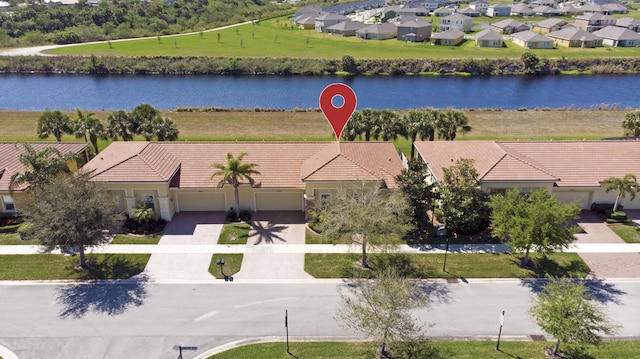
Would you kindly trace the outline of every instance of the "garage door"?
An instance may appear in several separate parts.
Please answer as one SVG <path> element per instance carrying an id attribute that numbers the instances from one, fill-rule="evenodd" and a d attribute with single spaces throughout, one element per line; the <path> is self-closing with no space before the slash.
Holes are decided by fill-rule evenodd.
<path id="1" fill-rule="evenodd" d="M 177 195 L 178 201 L 179 211 L 225 211 L 225 199 L 224 194 L 198 193 L 180 193 Z"/>
<path id="2" fill-rule="evenodd" d="M 256 196 L 256 211 L 290 211 L 294 210 L 301 211 L 303 210 L 303 193 L 258 193 Z"/>
<path id="3" fill-rule="evenodd" d="M 582 191 L 577 191 L 555 192 L 554 190 L 553 194 L 560 203 L 578 203 L 582 209 L 589 209 L 591 204 L 592 192 Z"/>

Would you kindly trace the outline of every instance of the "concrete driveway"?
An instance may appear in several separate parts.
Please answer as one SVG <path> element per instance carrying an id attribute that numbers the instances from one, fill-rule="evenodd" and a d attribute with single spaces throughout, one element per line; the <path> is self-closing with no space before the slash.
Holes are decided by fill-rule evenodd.
<path id="1" fill-rule="evenodd" d="M 243 260 L 241 271 L 234 275 L 234 279 L 243 280 L 266 279 L 312 279 L 313 277 L 304 271 L 304 253 L 273 253 L 273 246 L 285 246 L 293 244 L 305 244 L 305 222 L 303 213 L 296 211 L 284 212 L 258 212 L 254 214 Z"/>
<path id="2" fill-rule="evenodd" d="M 594 276 L 598 278 L 631 278 L 640 276 L 640 253 L 579 253 L 580 257 L 589 265 Z M 582 211 L 578 223 L 583 228 L 584 232 L 576 234 L 577 243 L 601 243 L 618 244 L 625 243 L 621 238 L 617 236 L 601 218 L 593 212 L 589 211 Z M 627 213 L 633 220 L 640 220 L 640 211 L 627 211 Z"/>
<path id="3" fill-rule="evenodd" d="M 196 281 L 215 281 L 214 277 L 207 271 L 211 260 L 211 253 L 180 253 L 180 245 L 216 245 L 226 217 L 224 212 L 182 212 L 176 214 L 168 224 L 162 237 L 159 242 L 158 246 L 176 246 L 176 253 L 152 254 L 143 274 L 147 275 L 150 280 L 159 282 Z"/>

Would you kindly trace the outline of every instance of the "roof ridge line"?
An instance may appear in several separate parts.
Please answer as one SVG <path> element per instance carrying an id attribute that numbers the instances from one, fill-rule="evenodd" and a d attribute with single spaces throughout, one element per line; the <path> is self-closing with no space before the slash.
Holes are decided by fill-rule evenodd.
<path id="1" fill-rule="evenodd" d="M 153 170 L 160 178 L 164 178 L 158 169 L 153 165 L 145 158 L 141 155 L 142 152 L 149 147 L 152 143 L 153 142 L 148 142 L 146 146 L 138 153 L 136 155 Z M 158 145 L 153 147 L 157 147 L 169 156 L 170 156 L 175 160 L 176 160 L 171 153 L 163 148 L 161 147 L 163 146 Z M 178 160 L 178 168 L 179 168 L 181 164 Z M 175 169 L 172 173 L 173 174 L 175 173 Z M 170 179 L 171 177 L 167 178 Z"/>
<path id="2" fill-rule="evenodd" d="M 136 153 L 132 154 L 131 156 L 127 157 L 122 160 L 118 162 L 113 164 L 113 165 L 106 168 L 99 172 L 92 172 L 92 178 L 102 173 L 104 173 L 115 167 L 128 161 L 137 156 L 148 146 L 150 142 L 147 141 L 145 145 L 141 150 Z M 97 157 L 101 154 L 97 154 L 96 157 Z M 130 141 L 133 142 L 135 141 Z"/>
<path id="3" fill-rule="evenodd" d="M 505 149 L 501 146 L 499 147 L 507 154 L 515 159 L 536 169 L 543 172 L 557 180 L 562 180 L 558 176 L 550 172 L 542 167 L 524 159 L 525 158 L 521 158 L 527 156 L 521 156 L 523 157 L 514 154 L 509 151 L 505 151 Z M 516 153 L 517 154 L 519 154 L 519 152 L 514 150 L 512 151 Z"/>

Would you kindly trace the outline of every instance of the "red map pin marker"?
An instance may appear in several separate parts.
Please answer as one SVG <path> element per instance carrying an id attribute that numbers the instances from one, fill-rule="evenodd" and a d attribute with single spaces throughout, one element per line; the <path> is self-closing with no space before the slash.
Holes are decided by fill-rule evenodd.
<path id="1" fill-rule="evenodd" d="M 325 117 L 329 122 L 332 127 L 337 140 L 339 141 L 342 132 L 346 124 L 355 110 L 357 102 L 357 99 L 354 91 L 349 86 L 339 83 L 335 83 L 326 87 L 322 92 L 320 96 L 320 107 Z M 338 99 L 334 105 L 334 100 L 337 96 L 342 98 L 342 102 Z"/>

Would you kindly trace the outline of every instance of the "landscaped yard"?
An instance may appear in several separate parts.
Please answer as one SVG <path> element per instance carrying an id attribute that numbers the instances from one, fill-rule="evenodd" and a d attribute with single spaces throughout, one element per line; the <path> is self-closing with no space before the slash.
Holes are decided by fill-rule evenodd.
<path id="1" fill-rule="evenodd" d="M 430 359 L 467 359 L 471 358 L 496 359 L 526 358 L 531 359 L 544 359 L 543 347 L 553 347 L 554 342 L 536 342 L 504 341 L 500 342 L 500 351 L 496 351 L 496 341 L 434 341 L 426 343 L 427 351 Z M 294 357 L 308 359 L 348 358 L 371 359 L 375 357 L 374 350 L 376 344 L 359 342 L 290 342 L 290 351 Z M 293 357 L 286 353 L 285 343 L 266 343 L 243 346 L 209 357 L 210 359 L 255 358 L 288 359 Z M 603 359 L 629 359 L 636 358 L 640 348 L 640 341 L 615 341 L 605 343 L 599 348 L 591 349 L 590 353 L 594 358 Z M 565 357 L 569 359 L 578 359 L 576 358 Z"/>
<path id="2" fill-rule="evenodd" d="M 575 253 L 556 253 L 547 257 L 537 254 L 530 256 L 536 265 L 533 269 L 522 268 L 519 264 L 523 256 L 519 254 L 459 253 L 453 254 L 449 253 L 447 257 L 446 268 L 447 272 L 443 272 L 444 254 L 369 254 L 369 260 L 373 268 L 380 268 L 393 265 L 405 276 L 411 278 L 527 278 L 544 277 L 548 275 L 560 277 L 566 276 L 580 278 L 586 277 L 590 270 L 587 264 Z M 305 269 L 308 273 L 317 278 L 349 278 L 361 274 L 367 275 L 370 271 L 361 271 L 356 266 L 360 261 L 361 255 L 356 253 L 342 254 L 316 254 L 306 253 L 305 258 Z"/>
<path id="3" fill-rule="evenodd" d="M 217 263 L 217 259 L 224 259 L 224 265 L 222 269 L 224 275 L 228 276 L 232 276 L 236 273 L 240 271 L 242 263 L 243 258 L 243 254 L 220 254 L 214 253 L 212 257 L 208 271 L 217 279 L 223 279 L 224 277 L 221 271 L 221 267 Z"/>
<path id="4" fill-rule="evenodd" d="M 124 234 L 117 234 L 111 242 L 111 244 L 158 244 L 158 243 L 162 236 L 161 235 L 139 236 L 130 235 Z"/>
<path id="5" fill-rule="evenodd" d="M 67 256 L 56 254 L 35 254 L 31 255 L 0 255 L 0 280 L 84 280 L 107 279 L 124 279 L 129 278 L 142 272 L 150 258 L 150 254 L 91 254 L 86 258 L 95 258 L 95 263 L 87 270 L 79 272 L 74 269 L 78 262 L 78 256 Z"/>
<path id="6" fill-rule="evenodd" d="M 225 224 L 221 233 L 218 240 L 218 244 L 246 244 L 251 226 L 246 223 L 228 223 L 230 224 Z"/>
<path id="7" fill-rule="evenodd" d="M 38 245 L 39 243 L 40 242 L 36 239 L 28 240 L 21 240 L 18 234 L 16 233 L 8 233 L 4 234 L 0 234 L 0 245 Z"/>
<path id="8" fill-rule="evenodd" d="M 640 228 L 634 224 L 630 225 L 626 225 L 613 225 L 609 227 L 612 231 L 616 233 L 621 239 L 628 243 L 640 243 Z"/>

